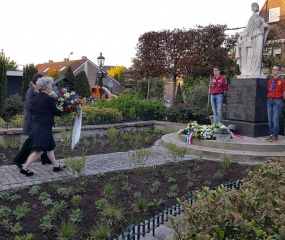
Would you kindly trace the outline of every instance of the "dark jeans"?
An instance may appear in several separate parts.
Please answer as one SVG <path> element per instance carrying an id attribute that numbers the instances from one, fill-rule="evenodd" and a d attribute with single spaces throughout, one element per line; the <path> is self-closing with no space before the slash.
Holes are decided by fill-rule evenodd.
<path id="1" fill-rule="evenodd" d="M 272 99 L 267 101 L 267 105 L 268 119 L 269 129 L 270 135 L 275 137 L 278 138 L 279 132 L 279 124 L 280 116 L 282 111 L 283 103 L 283 99 Z"/>
<path id="2" fill-rule="evenodd" d="M 30 137 L 26 139 L 26 140 L 23 144 L 19 152 L 15 157 L 14 160 L 13 158 L 14 163 L 23 164 L 25 163 L 31 152 L 32 151 L 30 147 L 31 139 Z M 41 156 L 41 160 L 43 164 L 47 164 L 51 163 L 51 162 L 46 153 L 45 151 Z"/>

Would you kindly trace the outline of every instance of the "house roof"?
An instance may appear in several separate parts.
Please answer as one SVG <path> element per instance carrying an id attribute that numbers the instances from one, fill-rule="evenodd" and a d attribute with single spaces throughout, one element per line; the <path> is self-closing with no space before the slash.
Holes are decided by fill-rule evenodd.
<path id="1" fill-rule="evenodd" d="M 63 81 L 66 83 L 70 84 L 74 85 L 73 84 L 67 77 L 63 76 L 64 77 L 61 77 L 55 80 L 53 84 L 55 84 L 55 86 L 58 82 Z"/>
<path id="2" fill-rule="evenodd" d="M 56 69 L 62 77 L 67 71 L 69 65 L 73 71 L 83 64 L 84 62 L 88 60 L 86 57 L 86 59 L 74 60 L 72 60 L 68 61 L 68 60 L 57 62 L 50 61 L 45 63 L 39 64 L 38 64 L 35 66 L 38 70 L 38 72 L 43 74 L 44 75 L 48 73 L 50 69 Z"/>

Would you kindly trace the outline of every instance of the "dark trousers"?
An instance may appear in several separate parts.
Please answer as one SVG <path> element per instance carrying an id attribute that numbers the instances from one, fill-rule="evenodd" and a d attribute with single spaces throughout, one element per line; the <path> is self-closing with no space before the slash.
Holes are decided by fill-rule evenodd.
<path id="1" fill-rule="evenodd" d="M 32 151 L 30 147 L 31 139 L 30 137 L 26 139 L 26 140 L 23 144 L 19 152 L 15 157 L 14 160 L 13 158 L 14 163 L 20 164 L 24 164 L 29 156 L 31 152 Z M 41 160 L 43 164 L 50 164 L 51 162 L 46 153 L 45 151 L 41 156 Z"/>

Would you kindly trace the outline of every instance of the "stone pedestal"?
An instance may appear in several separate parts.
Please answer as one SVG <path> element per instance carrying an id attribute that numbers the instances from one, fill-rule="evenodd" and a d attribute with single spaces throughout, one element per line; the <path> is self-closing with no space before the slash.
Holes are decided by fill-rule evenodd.
<path id="1" fill-rule="evenodd" d="M 259 78 L 245 78 L 243 79 L 232 79 L 229 85 L 227 105 L 227 119 L 221 122 L 225 125 L 234 124 L 237 128 L 237 134 L 247 136 L 254 137 L 267 136 L 269 133 L 268 127 L 267 110 L 267 86 L 268 80 Z"/>

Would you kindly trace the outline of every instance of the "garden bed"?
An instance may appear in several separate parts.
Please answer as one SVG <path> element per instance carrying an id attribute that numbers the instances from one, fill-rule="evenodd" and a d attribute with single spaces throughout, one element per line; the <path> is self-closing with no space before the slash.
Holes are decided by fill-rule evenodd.
<path id="1" fill-rule="evenodd" d="M 219 162 L 204 161 L 197 157 L 197 160 L 172 163 L 154 167 L 147 167 L 130 170 L 113 172 L 91 176 L 43 184 L 7 191 L 0 192 L 0 233 L 1 239 L 15 239 L 15 236 L 22 236 L 30 233 L 34 235 L 34 240 L 53 239 L 63 239 L 63 233 L 67 234 L 67 229 L 76 231 L 73 239 L 88 239 L 93 228 L 93 239 L 106 239 L 106 234 L 117 236 L 123 233 L 131 223 L 143 221 L 177 203 L 176 198 L 189 197 L 195 189 L 199 189 L 203 186 L 214 186 L 243 178 L 246 174 L 246 170 L 253 167 L 232 163 L 226 171 Z M 151 133 L 132 134 L 130 140 L 126 135 L 124 141 L 120 136 L 116 142 L 112 141 L 106 136 L 85 140 L 76 146 L 76 151 L 69 151 L 70 146 L 66 146 L 65 152 L 63 157 L 79 155 L 83 152 L 87 155 L 125 150 L 141 147 L 148 147 L 161 137 L 161 132 L 156 134 Z M 63 223 L 68 221 L 76 224 L 63 229 Z M 25 205 L 29 212 L 22 214 L 24 210 Z M 9 153 L 13 156 L 18 151 L 11 152 L 11 148 Z M 64 141 L 60 148 L 65 146 Z M 55 151 L 59 157 L 59 151 Z M 9 152 L 6 148 L 5 153 Z M 135 137 L 142 135 L 144 137 Z"/>

